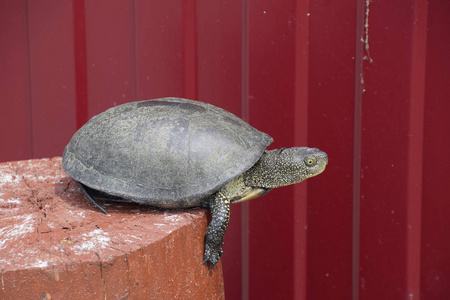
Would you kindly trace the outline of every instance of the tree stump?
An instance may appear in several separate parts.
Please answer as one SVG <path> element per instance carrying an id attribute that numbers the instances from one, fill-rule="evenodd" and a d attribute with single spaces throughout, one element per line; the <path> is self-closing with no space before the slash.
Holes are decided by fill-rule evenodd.
<path id="1" fill-rule="evenodd" d="M 182 211 L 163 211 L 144 206 L 125 203 L 112 203 L 100 202 L 110 214 L 103 214 L 85 198 L 75 182 L 61 170 L 61 158 L 55 158 L 4 163 L 0 165 L 0 299 L 224 299 L 224 292 L 221 262 L 211 272 L 208 265 L 202 265 L 205 233 L 207 225 L 207 215 L 204 209 L 194 209 Z"/>

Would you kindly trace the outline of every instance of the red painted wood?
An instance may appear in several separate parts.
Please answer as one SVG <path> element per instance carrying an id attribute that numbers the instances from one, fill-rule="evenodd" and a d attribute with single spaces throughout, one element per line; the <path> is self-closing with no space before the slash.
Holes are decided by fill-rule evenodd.
<path id="1" fill-rule="evenodd" d="M 33 156 L 31 126 L 31 104 L 29 86 L 29 69 L 28 32 L 27 7 L 24 1 L 0 1 L 0 59 L 1 63 L 0 72 L 0 161 L 17 160 L 29 158 Z"/>
<path id="2" fill-rule="evenodd" d="M 30 87 L 33 157 L 49 157 L 61 155 L 65 146 L 70 139 L 76 126 L 75 107 L 74 55 L 73 32 L 73 14 L 71 1 L 49 0 L 51 1 L 31 1 L 27 2 L 29 49 L 29 73 Z"/>
<path id="3" fill-rule="evenodd" d="M 428 1 L 428 17 L 425 95 L 424 129 L 422 209 L 421 260 L 421 300 L 450 299 L 450 242 L 447 238 L 450 226 L 450 206 L 449 201 L 450 187 L 448 183 L 450 164 L 450 157 L 446 154 L 450 152 L 450 140 L 448 136 L 450 129 L 449 113 L 450 109 L 450 102 L 448 101 L 450 76 L 450 60 L 448 56 L 450 52 L 450 40 L 442 37 L 448 33 L 447 28 L 450 28 L 450 7 L 447 1 Z"/>

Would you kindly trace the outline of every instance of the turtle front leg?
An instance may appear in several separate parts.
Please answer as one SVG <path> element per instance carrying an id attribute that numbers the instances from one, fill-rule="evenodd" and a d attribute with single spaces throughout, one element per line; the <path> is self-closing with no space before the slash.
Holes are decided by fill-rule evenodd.
<path id="1" fill-rule="evenodd" d="M 210 210 L 212 215 L 212 219 L 207 229 L 205 243 L 204 259 L 203 263 L 210 261 L 212 270 L 218 262 L 223 253 L 222 248 L 224 235 L 228 226 L 230 215 L 230 201 L 222 192 L 218 192 L 212 199 L 210 202 Z"/>

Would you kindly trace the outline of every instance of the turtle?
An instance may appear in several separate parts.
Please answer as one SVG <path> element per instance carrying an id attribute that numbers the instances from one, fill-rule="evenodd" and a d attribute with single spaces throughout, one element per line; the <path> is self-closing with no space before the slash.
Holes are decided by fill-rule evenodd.
<path id="1" fill-rule="evenodd" d="M 184 209 L 198 207 L 210 208 L 211 220 L 206 230 L 203 264 L 210 262 L 212 270 L 223 254 L 223 240 L 230 218 L 230 205 L 262 196 L 275 188 L 300 182 L 323 172 L 328 162 L 327 154 L 315 148 L 300 147 L 266 150 L 273 141 L 272 137 L 256 129 L 232 113 L 208 103 L 180 98 L 169 97 L 127 103 L 113 107 L 93 117 L 73 135 L 63 152 L 62 169 L 79 185 L 85 196 L 103 212 L 108 213 L 94 200 L 96 192 L 107 196 L 110 200 L 133 202 L 165 209 Z"/>

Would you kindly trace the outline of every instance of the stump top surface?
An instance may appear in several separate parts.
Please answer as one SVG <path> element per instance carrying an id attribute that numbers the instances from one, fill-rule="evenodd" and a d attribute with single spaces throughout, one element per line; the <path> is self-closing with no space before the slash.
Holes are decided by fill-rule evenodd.
<path id="1" fill-rule="evenodd" d="M 0 270 L 4 271 L 31 268 L 67 266 L 76 261 L 107 261 L 111 258 L 131 252 L 164 238 L 173 231 L 197 220 L 205 219 L 205 210 L 171 211 L 163 211 L 135 204 L 121 203 L 102 203 L 109 214 L 103 214 L 86 199 L 74 181 L 61 170 L 61 158 L 57 158 L 0 163 Z M 202 258 L 200 249 L 199 264 Z"/>

